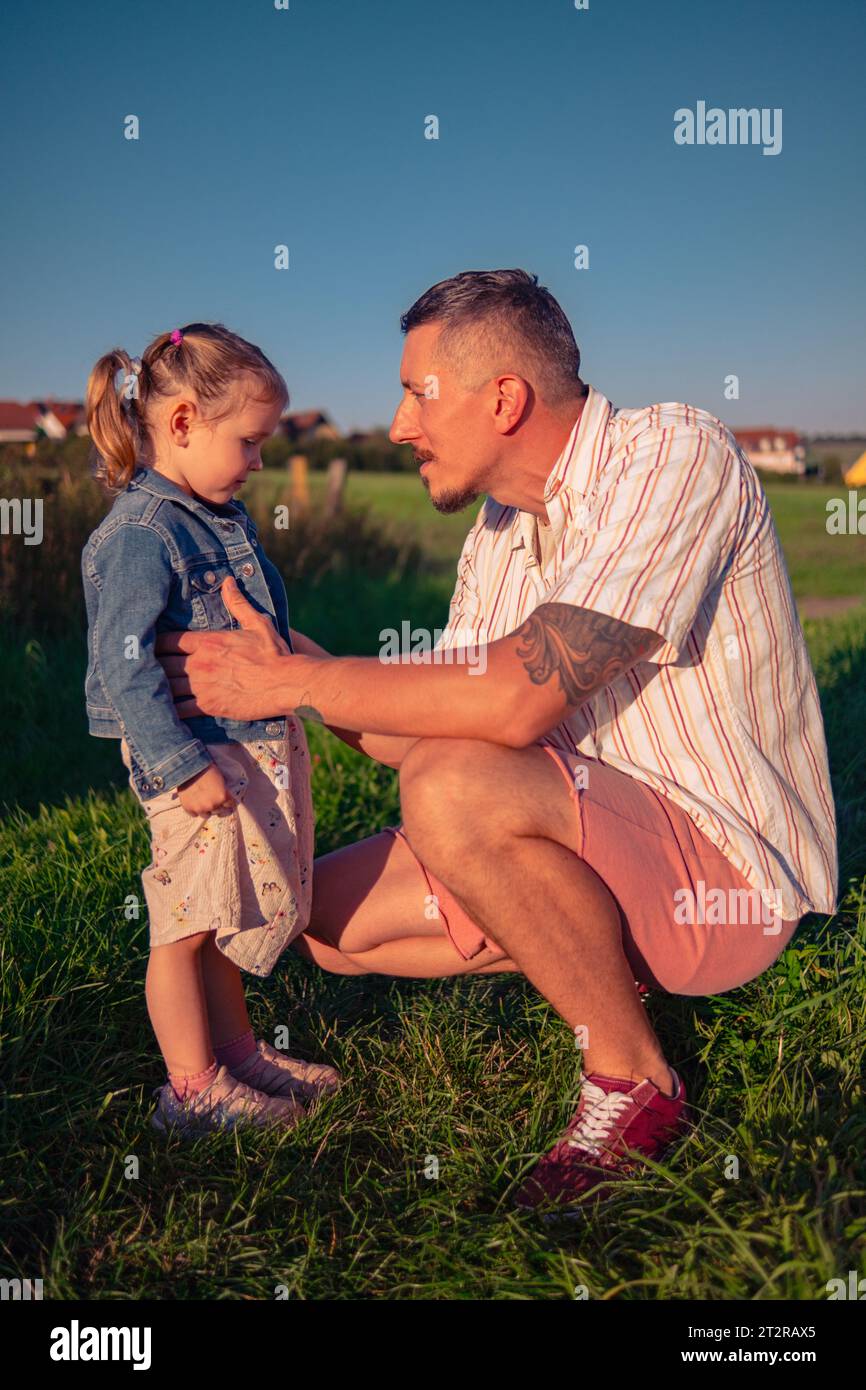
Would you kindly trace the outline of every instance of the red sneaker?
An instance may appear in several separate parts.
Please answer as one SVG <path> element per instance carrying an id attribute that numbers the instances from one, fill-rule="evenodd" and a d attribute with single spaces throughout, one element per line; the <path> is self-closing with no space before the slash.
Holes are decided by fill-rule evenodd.
<path id="1" fill-rule="evenodd" d="M 640 1154 L 657 1160 L 674 1140 L 687 1129 L 686 1092 L 682 1081 L 671 1068 L 676 1087 L 673 1096 L 666 1096 L 648 1079 L 638 1082 L 595 1074 L 584 1077 L 578 1107 L 560 1140 L 538 1163 L 517 1193 L 516 1204 L 527 1209 L 549 1202 L 573 1202 L 592 1189 L 631 1176 L 640 1169 Z"/>

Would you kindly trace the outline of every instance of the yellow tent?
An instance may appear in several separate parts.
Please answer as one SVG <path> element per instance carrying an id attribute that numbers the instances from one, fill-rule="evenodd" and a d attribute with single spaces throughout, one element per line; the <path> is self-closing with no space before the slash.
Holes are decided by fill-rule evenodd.
<path id="1" fill-rule="evenodd" d="M 844 481 L 847 486 L 855 488 L 862 487 L 866 487 L 866 452 L 865 450 L 844 475 Z"/>

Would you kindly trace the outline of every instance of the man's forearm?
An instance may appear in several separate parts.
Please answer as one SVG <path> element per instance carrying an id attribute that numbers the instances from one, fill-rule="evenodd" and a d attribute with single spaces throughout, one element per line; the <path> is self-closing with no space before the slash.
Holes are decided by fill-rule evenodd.
<path id="1" fill-rule="evenodd" d="M 328 721 L 326 725 L 334 735 L 351 748 L 387 766 L 398 768 L 415 739 L 398 737 L 388 734 L 374 734 L 367 730 L 357 731 L 338 726 Z M 292 645 L 297 654 L 327 658 L 330 654 L 318 644 L 304 634 L 291 629 Z"/>
<path id="2" fill-rule="evenodd" d="M 636 628 L 608 616 L 569 605 L 542 604 L 515 633 L 478 648 L 416 652 L 389 662 L 377 658 L 333 657 L 308 650 L 290 654 L 273 642 L 272 629 L 253 618 L 241 632 L 180 633 L 163 647 L 180 719 L 206 714 L 235 719 L 273 718 L 273 712 L 294 710 L 345 733 L 363 735 L 354 746 L 371 748 L 367 740 L 393 739 L 382 760 L 397 766 L 409 740 L 433 737 L 487 741 L 514 748 L 530 746 L 634 664 L 651 656 L 665 639 L 649 629 Z M 246 619 L 243 597 L 229 590 L 229 608 Z"/>
<path id="3" fill-rule="evenodd" d="M 650 656 L 664 640 L 656 632 L 631 626 L 594 611 L 553 603 L 540 606 L 515 633 L 475 650 L 419 653 L 412 662 L 386 663 L 374 658 L 311 658 L 300 671 L 286 672 L 284 697 L 312 710 L 324 723 L 373 735 L 390 734 L 405 738 L 442 737 L 484 740 L 519 748 L 537 740 L 635 663 Z"/>
<path id="4" fill-rule="evenodd" d="M 395 744 L 408 744 L 420 737 L 470 738 L 506 742 L 506 711 L 511 691 L 488 681 L 489 673 L 470 675 L 468 667 L 425 664 L 382 663 L 378 658 L 328 657 L 305 662 L 298 713 L 318 719 L 335 730 L 356 731 L 369 747 L 387 736 Z M 295 674 L 287 672 L 283 700 L 298 698 L 299 683 Z M 282 690 L 279 683 L 276 687 L 278 698 Z"/>

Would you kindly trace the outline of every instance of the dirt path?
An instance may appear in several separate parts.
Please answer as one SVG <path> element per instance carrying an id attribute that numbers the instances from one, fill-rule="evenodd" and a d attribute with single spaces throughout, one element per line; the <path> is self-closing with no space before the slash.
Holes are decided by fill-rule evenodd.
<path id="1" fill-rule="evenodd" d="M 801 619 L 818 619 L 836 616 L 860 605 L 864 600 L 863 596 L 857 595 L 822 597 L 809 597 L 798 599 L 797 604 Z"/>

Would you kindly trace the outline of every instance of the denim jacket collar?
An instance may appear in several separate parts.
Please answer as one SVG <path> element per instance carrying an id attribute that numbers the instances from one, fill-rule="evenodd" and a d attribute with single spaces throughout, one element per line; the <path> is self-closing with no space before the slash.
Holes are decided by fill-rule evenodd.
<path id="1" fill-rule="evenodd" d="M 162 474 L 140 464 L 136 469 L 129 483 L 129 488 L 144 491 L 157 496 L 164 496 L 182 504 L 207 522 L 220 518 L 221 514 L 200 499 L 187 493 L 180 487 Z M 228 506 L 246 518 L 246 510 L 241 503 L 233 500 Z"/>

